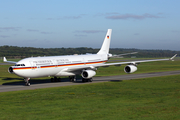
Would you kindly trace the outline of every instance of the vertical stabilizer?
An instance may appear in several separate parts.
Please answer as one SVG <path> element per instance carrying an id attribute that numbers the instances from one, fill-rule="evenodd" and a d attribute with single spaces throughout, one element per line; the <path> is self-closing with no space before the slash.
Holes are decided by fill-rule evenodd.
<path id="1" fill-rule="evenodd" d="M 112 29 L 108 29 L 108 30 L 103 43 L 101 48 L 97 54 L 108 54 L 109 52 L 110 43 L 111 37 Z"/>

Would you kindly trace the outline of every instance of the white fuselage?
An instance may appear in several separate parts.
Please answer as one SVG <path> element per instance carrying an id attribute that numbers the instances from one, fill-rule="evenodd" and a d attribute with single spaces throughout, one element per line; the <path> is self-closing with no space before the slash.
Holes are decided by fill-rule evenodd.
<path id="1" fill-rule="evenodd" d="M 13 70 L 13 72 L 17 75 L 21 77 L 28 78 L 44 77 L 51 76 L 73 76 L 77 74 L 81 74 L 82 72 L 82 68 L 86 68 L 86 66 L 90 66 L 96 64 L 103 64 L 107 61 L 108 57 L 106 54 L 90 54 L 86 55 L 76 55 L 58 56 L 40 57 L 33 57 L 20 60 L 15 66 L 12 66 Z M 74 66 L 76 66 L 76 69 L 74 69 Z M 72 66 L 72 70 L 71 68 Z"/>

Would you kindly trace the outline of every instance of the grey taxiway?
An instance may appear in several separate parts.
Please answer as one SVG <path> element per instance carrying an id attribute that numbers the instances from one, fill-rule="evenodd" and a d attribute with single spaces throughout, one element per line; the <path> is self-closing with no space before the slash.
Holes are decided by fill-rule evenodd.
<path id="1" fill-rule="evenodd" d="M 15 83 L 10 84 L 6 84 L 0 85 L 0 92 L 16 91 L 25 90 L 30 90 L 44 88 L 56 87 L 67 86 L 78 85 L 89 84 L 101 82 L 116 81 L 126 80 L 130 80 L 142 78 L 156 77 L 161 76 L 176 75 L 180 75 L 180 70 L 176 71 L 160 72 L 149 73 L 137 74 L 131 74 L 123 75 L 113 76 L 97 77 L 93 77 L 93 82 L 86 82 L 84 83 L 80 81 L 82 80 L 77 80 L 77 82 L 74 82 L 74 83 L 67 80 L 66 79 L 61 82 L 57 82 L 51 83 L 50 81 L 42 82 L 44 81 L 38 83 L 36 82 L 31 82 L 31 86 L 24 86 L 24 82 L 23 81 L 17 84 Z"/>

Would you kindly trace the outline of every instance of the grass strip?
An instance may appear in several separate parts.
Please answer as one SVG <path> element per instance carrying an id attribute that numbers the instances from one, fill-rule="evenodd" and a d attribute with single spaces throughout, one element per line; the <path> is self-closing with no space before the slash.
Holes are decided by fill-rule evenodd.
<path id="1" fill-rule="evenodd" d="M 130 119 L 134 119 L 139 120 L 144 119 L 149 120 L 160 119 L 167 120 L 171 119 L 176 120 L 180 119 L 180 75 L 171 76 L 148 78 L 117 82 L 112 82 L 98 83 L 83 85 L 63 87 L 51 88 L 40 89 L 21 91 L 8 92 L 0 93 L 0 119 L 12 119 L 16 120 L 35 119 L 61 119 L 65 120 L 74 119 L 82 120 L 85 119 L 89 120 L 96 119 L 100 120 L 119 119 L 127 120 Z"/>

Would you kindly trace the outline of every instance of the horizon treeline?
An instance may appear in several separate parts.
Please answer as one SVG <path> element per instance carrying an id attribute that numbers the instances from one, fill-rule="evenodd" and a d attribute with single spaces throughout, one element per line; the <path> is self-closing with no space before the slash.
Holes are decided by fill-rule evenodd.
<path id="1" fill-rule="evenodd" d="M 91 53 L 93 54 L 98 52 L 100 50 L 98 49 L 84 47 L 74 48 L 41 48 L 25 47 L 9 46 L 5 45 L 7 46 L 0 46 L 0 57 L 5 57 L 3 56 L 10 58 L 20 58 L 41 56 L 50 56 L 67 55 L 82 54 Z M 126 48 L 128 49 L 122 48 L 110 48 L 110 53 L 113 54 L 117 54 L 115 55 L 126 53 L 134 52 L 138 52 L 137 54 L 124 56 L 125 57 L 135 56 L 136 57 L 150 57 L 148 58 L 155 57 L 170 57 L 174 55 L 175 54 L 180 54 L 180 51 L 164 50 L 149 50 L 130 48 Z"/>

